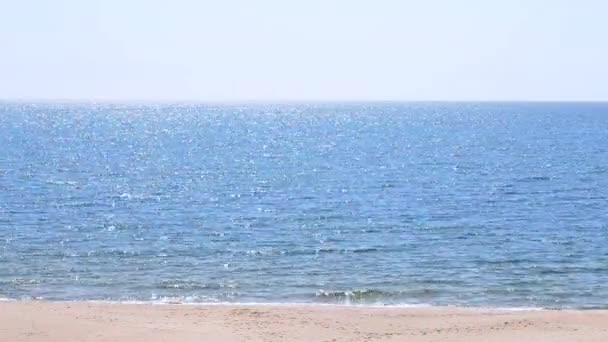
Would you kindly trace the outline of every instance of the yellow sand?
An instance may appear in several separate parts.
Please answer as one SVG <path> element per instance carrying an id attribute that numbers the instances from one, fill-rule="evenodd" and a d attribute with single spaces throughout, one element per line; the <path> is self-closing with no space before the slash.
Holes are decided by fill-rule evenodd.
<path id="1" fill-rule="evenodd" d="M 608 311 L 507 311 L 480 309 L 440 308 L 382 308 L 300 305 L 286 306 L 251 305 L 219 306 L 108 304 L 81 302 L 8 301 L 0 303 L 0 341 L 172 341 L 376 341 L 381 340 L 404 341 L 503 341 L 525 342 L 562 341 L 608 342 Z"/>

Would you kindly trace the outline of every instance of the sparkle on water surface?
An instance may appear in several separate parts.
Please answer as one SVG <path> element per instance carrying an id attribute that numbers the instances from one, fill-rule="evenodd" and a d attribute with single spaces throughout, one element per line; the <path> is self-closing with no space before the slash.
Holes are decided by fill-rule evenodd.
<path id="1" fill-rule="evenodd" d="M 44 104 L 0 103 L 0 298 L 22 298 L 213 302 L 284 302 L 459 305 L 517 307 L 608 307 L 608 103 L 410 103 L 241 105 L 149 104 Z"/>

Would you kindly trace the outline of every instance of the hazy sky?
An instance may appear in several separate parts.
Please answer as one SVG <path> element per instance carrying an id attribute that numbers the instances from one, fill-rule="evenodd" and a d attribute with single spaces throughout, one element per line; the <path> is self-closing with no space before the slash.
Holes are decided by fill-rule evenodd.
<path id="1" fill-rule="evenodd" d="M 15 99 L 197 100 L 201 101 L 268 100 L 608 100 L 608 0 L 457 0 L 364 0 L 163 0 L 0 0 L 0 98 Z"/>

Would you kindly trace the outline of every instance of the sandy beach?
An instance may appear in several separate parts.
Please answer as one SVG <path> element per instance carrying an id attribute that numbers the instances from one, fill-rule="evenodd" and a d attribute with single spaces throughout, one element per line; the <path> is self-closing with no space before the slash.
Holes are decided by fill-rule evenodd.
<path id="1" fill-rule="evenodd" d="M 444 308 L 393 308 L 291 305 L 222 305 L 214 306 L 119 304 L 76 302 L 25 302 L 8 301 L 0 303 L 0 341 L 372 341 L 381 340 L 404 341 L 564 341 L 608 341 L 608 311 L 515 311 L 480 309 Z"/>

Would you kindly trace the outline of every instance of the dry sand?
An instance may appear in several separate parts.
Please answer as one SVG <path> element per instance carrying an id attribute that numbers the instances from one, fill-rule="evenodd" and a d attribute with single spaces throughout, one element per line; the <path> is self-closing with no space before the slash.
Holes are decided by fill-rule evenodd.
<path id="1" fill-rule="evenodd" d="M 608 311 L 508 311 L 477 309 L 439 308 L 384 308 L 298 305 L 288 306 L 251 305 L 207 306 L 115 304 L 82 302 L 6 301 L 0 303 L 0 341 L 207 341 L 372 341 L 381 340 L 404 341 L 513 341 L 520 342 L 565 341 L 608 342 Z"/>

